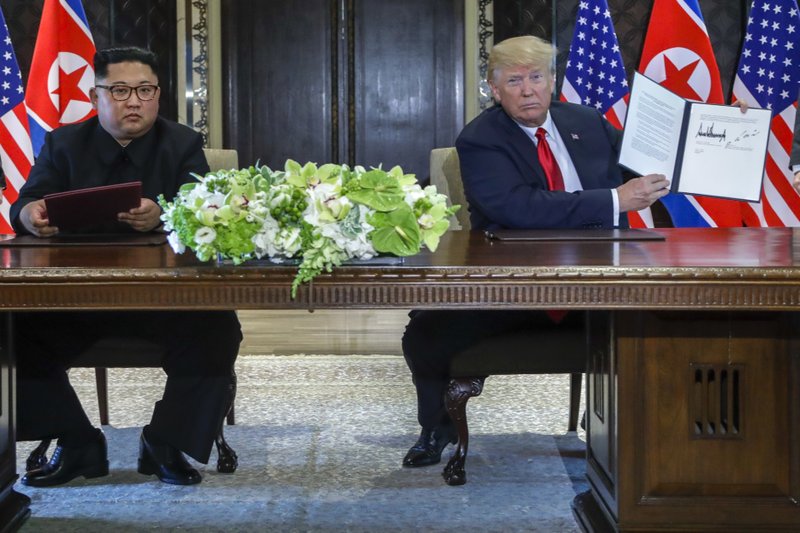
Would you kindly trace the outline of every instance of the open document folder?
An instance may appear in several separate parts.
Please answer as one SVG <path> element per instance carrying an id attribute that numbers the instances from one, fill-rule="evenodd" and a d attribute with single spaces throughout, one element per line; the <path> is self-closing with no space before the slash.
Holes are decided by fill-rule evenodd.
<path id="1" fill-rule="evenodd" d="M 634 78 L 624 129 L 619 164 L 640 175 L 657 173 L 665 175 L 671 182 L 671 192 L 758 202 L 760 198 L 772 113 L 767 109 L 750 109 L 744 114 L 739 107 L 688 101 L 636 71 Z"/>
<path id="2" fill-rule="evenodd" d="M 117 220 L 117 214 L 139 206 L 141 201 L 142 185 L 140 181 L 74 190 L 46 195 L 44 198 L 50 225 L 55 226 L 62 230 L 74 230 L 93 226 Z"/>

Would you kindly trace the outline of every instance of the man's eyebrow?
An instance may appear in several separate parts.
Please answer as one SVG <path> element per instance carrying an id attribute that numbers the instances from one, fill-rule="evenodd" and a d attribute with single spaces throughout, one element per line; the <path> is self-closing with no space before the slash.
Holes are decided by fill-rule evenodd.
<path id="1" fill-rule="evenodd" d="M 124 81 L 115 81 L 107 82 L 111 85 L 122 85 L 126 86 L 145 85 L 157 85 L 157 82 L 148 80 L 142 80 L 138 82 L 129 83 Z"/>

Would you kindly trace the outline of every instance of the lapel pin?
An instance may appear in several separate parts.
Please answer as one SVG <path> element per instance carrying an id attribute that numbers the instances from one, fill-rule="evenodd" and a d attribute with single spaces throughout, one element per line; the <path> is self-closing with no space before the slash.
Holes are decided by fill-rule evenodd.
<path id="1" fill-rule="evenodd" d="M 571 133 L 571 136 L 572 140 L 578 140 L 580 139 L 579 135 L 575 133 Z"/>

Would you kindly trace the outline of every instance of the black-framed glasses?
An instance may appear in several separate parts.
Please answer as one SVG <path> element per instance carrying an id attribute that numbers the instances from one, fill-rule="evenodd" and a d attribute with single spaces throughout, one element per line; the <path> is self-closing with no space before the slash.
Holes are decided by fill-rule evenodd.
<path id="1" fill-rule="evenodd" d="M 134 87 L 123 85 L 97 85 L 94 87 L 108 90 L 114 100 L 119 101 L 125 101 L 129 99 L 133 91 L 135 91 L 139 100 L 144 101 L 149 101 L 154 99 L 160 86 L 154 85 L 141 85 Z"/>

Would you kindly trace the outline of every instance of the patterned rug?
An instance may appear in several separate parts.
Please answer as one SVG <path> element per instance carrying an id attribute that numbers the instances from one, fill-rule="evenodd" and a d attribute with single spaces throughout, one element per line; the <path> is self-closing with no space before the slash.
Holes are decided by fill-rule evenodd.
<path id="1" fill-rule="evenodd" d="M 585 489 L 583 432 L 567 434 L 568 376 L 495 376 L 488 379 L 483 395 L 470 401 L 469 411 L 471 435 L 466 486 L 445 486 L 440 474 L 443 464 L 421 469 L 403 469 L 400 460 L 417 435 L 414 394 L 404 360 L 393 356 L 240 357 L 237 367 L 239 378 L 235 426 L 226 427 L 226 437 L 239 455 L 239 468 L 235 474 L 219 474 L 214 469 L 215 452 L 209 465 L 198 465 L 204 478 L 201 484 L 190 487 L 174 487 L 136 473 L 138 436 L 163 388 L 163 373 L 152 369 L 114 369 L 109 372 L 111 425 L 103 427 L 109 443 L 111 476 L 92 480 L 80 479 L 58 488 L 33 489 L 17 484 L 16 489 L 32 497 L 32 514 L 21 531 L 113 531 L 175 530 L 202 531 L 456 531 L 468 528 L 483 531 L 579 531 L 569 506 L 576 493 Z M 90 416 L 97 418 L 93 371 L 75 370 L 70 376 Z M 18 444 L 18 471 L 22 471 L 32 443 Z"/>

